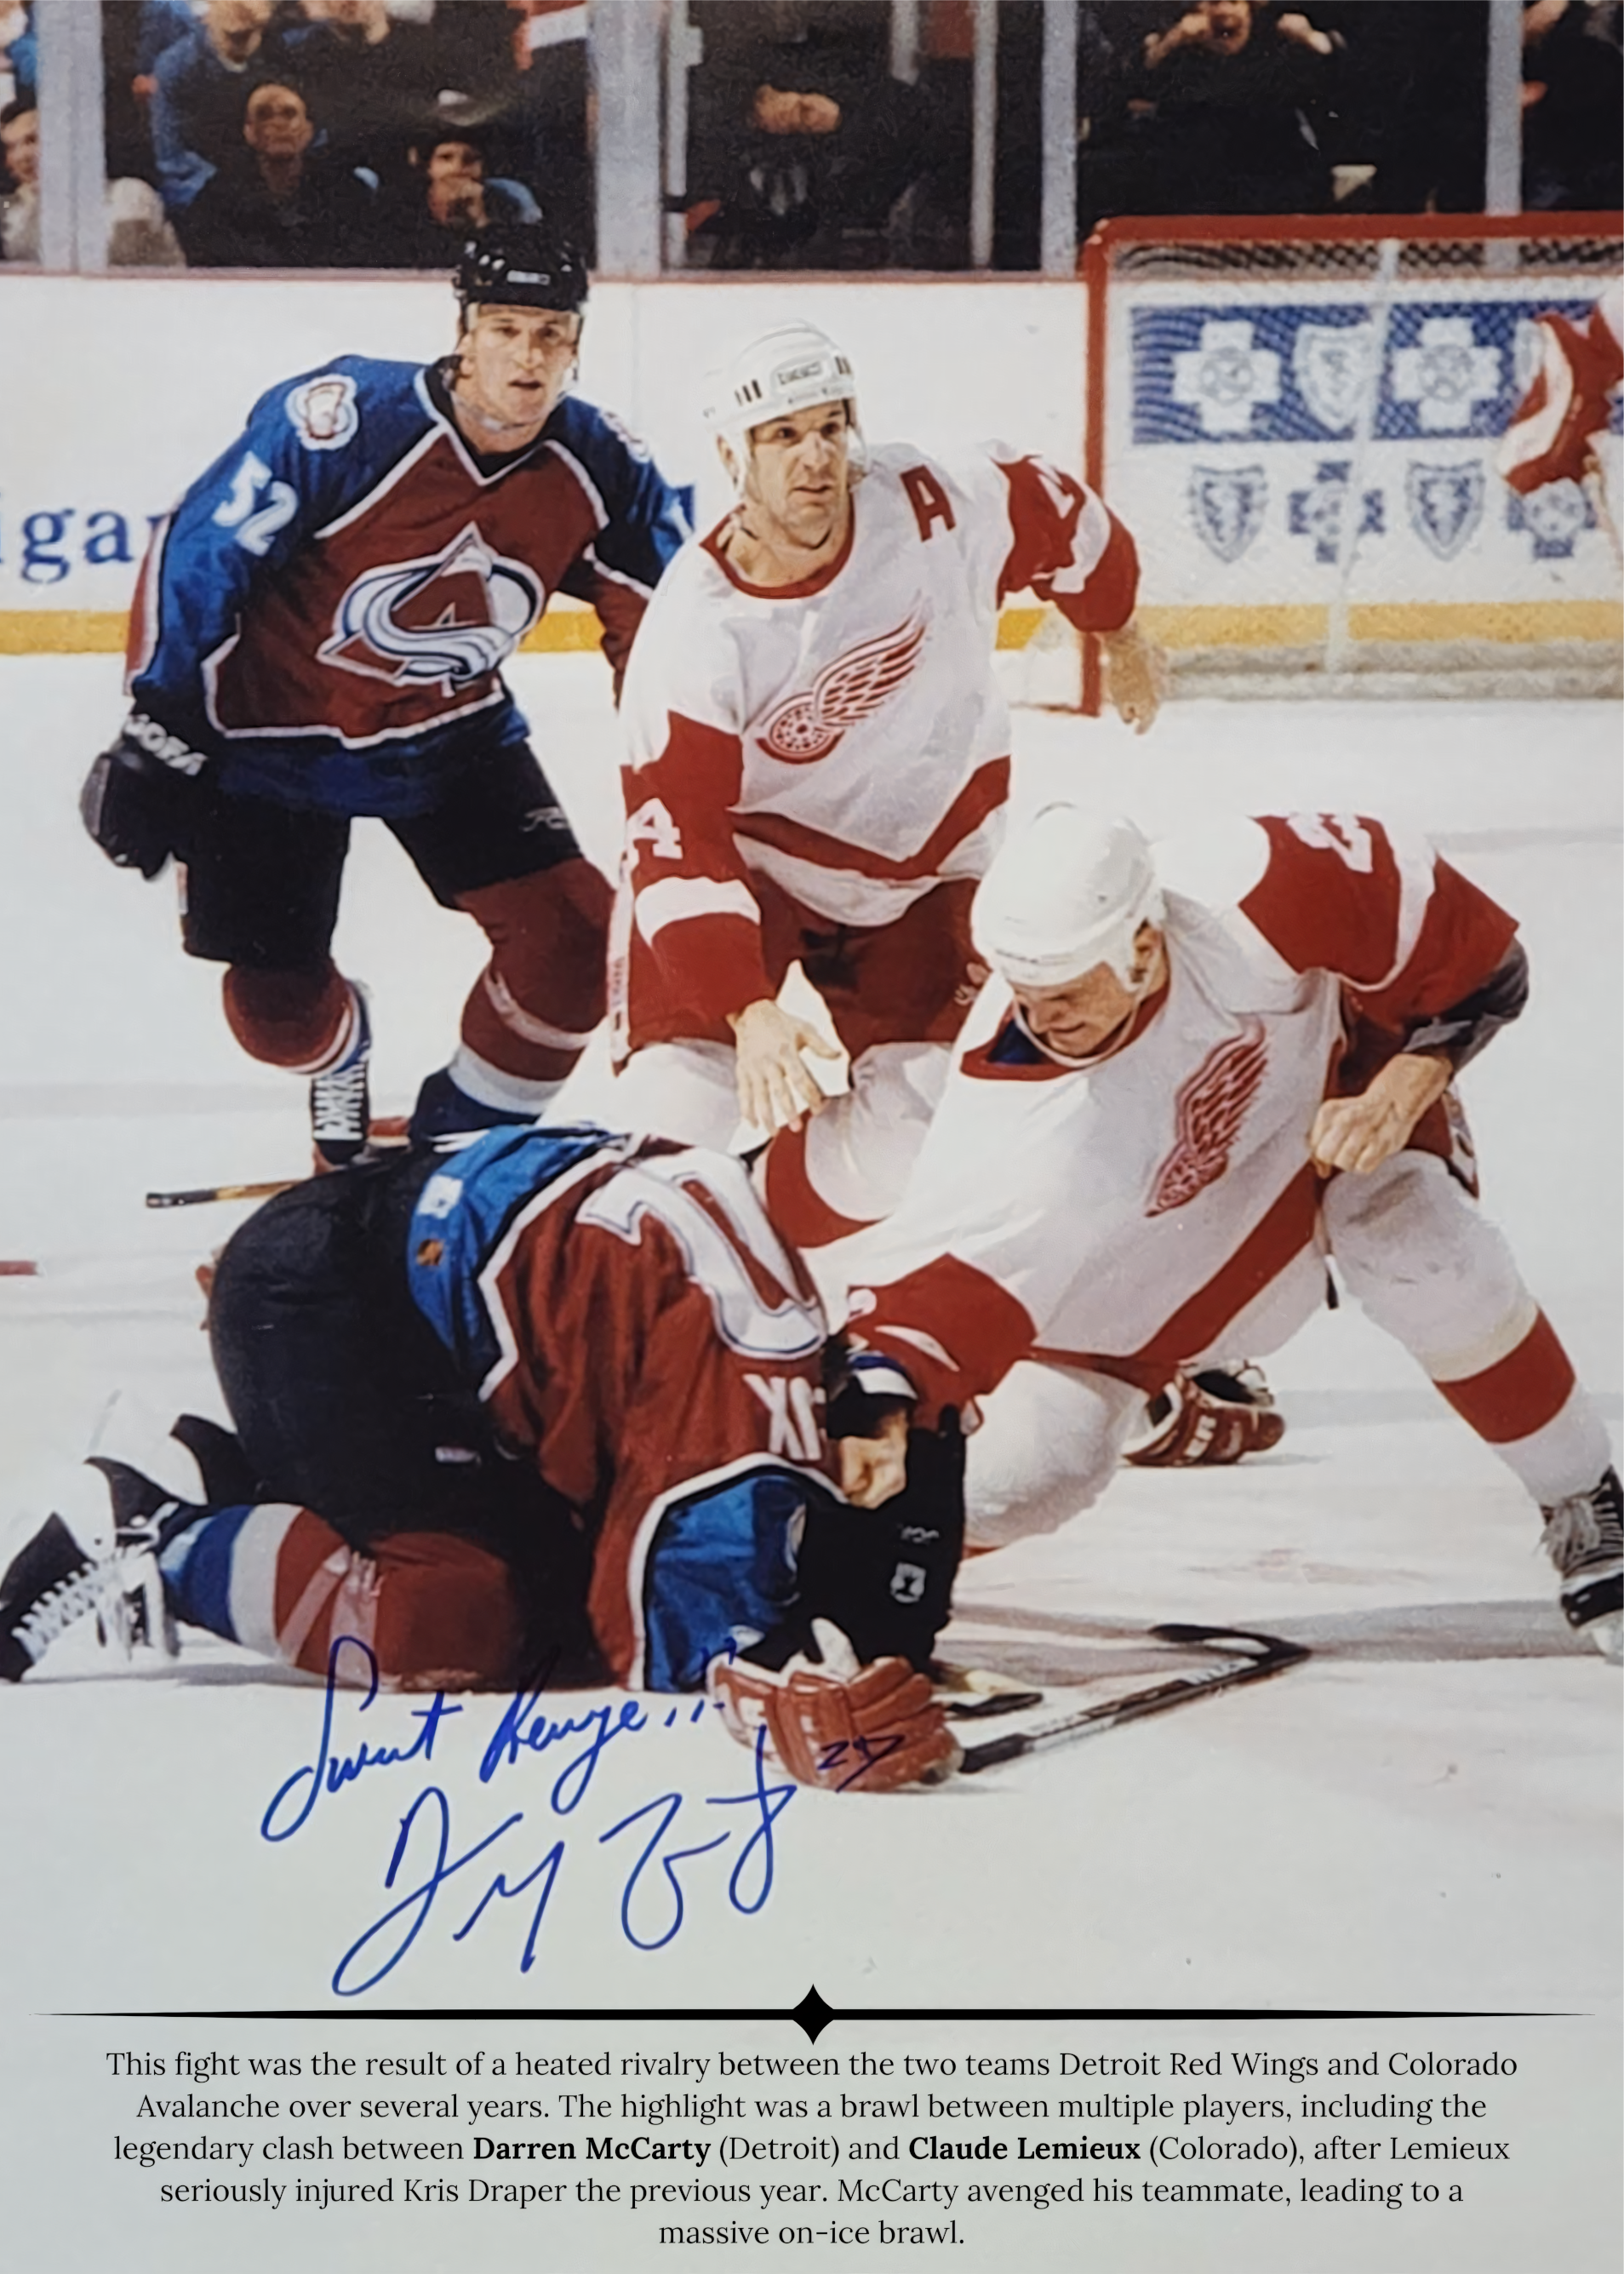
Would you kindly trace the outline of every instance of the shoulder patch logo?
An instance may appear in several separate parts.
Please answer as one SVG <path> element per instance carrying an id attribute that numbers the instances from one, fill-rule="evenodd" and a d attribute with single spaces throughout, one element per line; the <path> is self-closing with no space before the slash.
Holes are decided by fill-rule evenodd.
<path id="1" fill-rule="evenodd" d="M 790 764 L 809 763 L 829 755 L 850 727 L 876 712 L 911 675 L 918 661 L 927 629 L 922 618 L 913 618 L 892 631 L 855 647 L 823 668 L 808 692 L 791 697 L 771 712 L 758 732 L 758 741 L 771 755 Z"/>
<path id="2" fill-rule="evenodd" d="M 287 414 L 303 447 L 310 451 L 340 448 L 358 433 L 359 420 L 354 379 L 346 374 L 327 373 L 306 381 L 290 391 L 286 400 Z"/>
<path id="3" fill-rule="evenodd" d="M 386 565 L 363 574 L 347 590 L 335 609 L 333 631 L 320 651 L 321 661 L 402 687 L 438 683 L 448 691 L 462 689 L 496 671 L 540 614 L 545 595 L 538 579 L 523 564 L 492 552 L 471 523 L 435 556 Z"/>
<path id="4" fill-rule="evenodd" d="M 1226 1171 L 1239 1130 L 1262 1082 L 1267 1062 L 1267 1043 L 1260 1020 L 1248 1019 L 1240 1035 L 1218 1045 L 1179 1088 L 1176 1103 L 1176 1142 L 1159 1171 L 1146 1213 L 1152 1216 L 1186 1205 Z"/>

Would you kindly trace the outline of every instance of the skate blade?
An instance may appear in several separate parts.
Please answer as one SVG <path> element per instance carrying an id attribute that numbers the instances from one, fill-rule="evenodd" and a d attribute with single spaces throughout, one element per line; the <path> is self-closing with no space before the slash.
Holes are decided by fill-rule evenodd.
<path id="1" fill-rule="evenodd" d="M 1624 1667 L 1624 1612 L 1614 1612 L 1589 1622 L 1578 1630 L 1609 1663 Z"/>

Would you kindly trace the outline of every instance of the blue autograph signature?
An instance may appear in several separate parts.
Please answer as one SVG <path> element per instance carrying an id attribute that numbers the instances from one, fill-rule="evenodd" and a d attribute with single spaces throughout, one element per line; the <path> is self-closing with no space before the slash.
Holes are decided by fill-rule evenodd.
<path id="1" fill-rule="evenodd" d="M 425 1784 L 403 1815 L 382 1883 L 387 1893 L 412 1884 L 348 1946 L 331 1979 L 335 1995 L 354 1998 L 376 1986 L 406 1955 L 436 1909 L 457 1916 L 464 1895 L 480 1890 L 450 1938 L 462 1943 L 493 1906 L 528 1895 L 532 1897 L 518 1970 L 531 1970 L 546 1910 L 567 1861 L 567 1841 L 558 1837 L 531 1863 L 539 1838 L 512 1837 L 528 1818 L 517 1809 L 464 1849 L 454 1848 L 452 1802 L 440 1783 Z M 682 1929 L 691 1897 L 680 1869 L 732 1844 L 736 1849 L 726 1883 L 726 1900 L 740 1914 L 759 1913 L 771 1894 L 776 1869 L 774 1828 L 796 1787 L 768 1781 L 764 1730 L 757 1733 L 749 1789 L 706 1796 L 704 1808 L 742 1811 L 710 1837 L 683 1839 L 693 1803 L 678 1791 L 659 1793 L 598 1834 L 594 1846 L 635 1854 L 621 1888 L 619 1913 L 622 1932 L 636 1948 L 653 1952 L 671 1942 Z M 466 1710 L 437 1693 L 430 1705 L 411 1710 L 423 1727 L 410 1744 L 338 1746 L 335 1728 L 344 1653 L 360 1653 L 366 1677 L 354 1710 L 365 1713 L 379 1694 L 377 1661 L 367 1645 L 343 1636 L 331 1645 L 317 1756 L 291 1773 L 276 1789 L 260 1820 L 261 1836 L 272 1843 L 287 1840 L 306 1825 L 322 1796 L 337 1794 L 368 1770 L 434 1763 L 436 1740 L 447 1719 Z M 607 1744 L 625 1735 L 704 1716 L 703 1700 L 688 1712 L 673 1706 L 658 1721 L 633 1697 L 558 1721 L 540 1711 L 538 1690 L 518 1693 L 506 1706 L 477 1766 L 482 1785 L 526 1755 L 567 1753 L 551 1784 L 547 1803 L 553 1816 L 568 1816 L 580 1807 Z M 470 1869 L 501 1842 L 501 1868 Z M 457 1892 L 440 1898 L 454 1879 Z"/>
<path id="2" fill-rule="evenodd" d="M 379 1695 L 378 1662 L 370 1647 L 354 1637 L 340 1636 L 330 1645 L 320 1740 L 315 1761 L 294 1771 L 277 1789 L 261 1818 L 260 1832 L 265 1840 L 276 1842 L 292 1836 L 308 1820 L 323 1792 L 336 1793 L 371 1767 L 396 1766 L 416 1760 L 432 1762 L 435 1741 L 444 1720 L 464 1710 L 461 1705 L 447 1705 L 443 1692 L 436 1692 L 430 1706 L 411 1710 L 423 1725 L 412 1744 L 403 1749 L 389 1746 L 371 1747 L 363 1740 L 348 1757 L 334 1751 L 334 1720 L 340 1690 L 340 1669 L 346 1652 L 360 1654 L 367 1668 L 367 1684 L 356 1709 L 364 1713 Z M 303 1795 L 293 1815 L 284 1817 L 284 1806 L 291 1807 L 296 1795 Z"/>

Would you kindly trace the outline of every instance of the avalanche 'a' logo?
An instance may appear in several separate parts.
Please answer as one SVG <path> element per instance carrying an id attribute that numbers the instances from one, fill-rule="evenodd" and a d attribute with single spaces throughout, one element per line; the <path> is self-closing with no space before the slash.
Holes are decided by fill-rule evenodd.
<path id="1" fill-rule="evenodd" d="M 914 617 L 891 632 L 855 647 L 820 671 L 809 692 L 791 697 L 769 714 L 757 735 L 764 749 L 787 763 L 808 763 L 829 755 L 850 727 L 872 714 L 905 682 L 915 667 L 925 635 L 924 620 Z"/>
<path id="2" fill-rule="evenodd" d="M 1247 1019 L 1239 1035 L 1217 1046 L 1178 1090 L 1175 1109 L 1177 1136 L 1174 1147 L 1159 1171 L 1147 1214 L 1152 1216 L 1184 1206 L 1225 1171 L 1243 1121 L 1260 1087 L 1267 1063 L 1267 1043 L 1260 1020 Z"/>
<path id="3" fill-rule="evenodd" d="M 449 693 L 494 673 L 539 616 L 545 595 L 538 579 L 521 563 L 492 553 L 471 523 L 435 556 L 372 569 L 355 580 L 337 605 L 332 634 L 320 651 L 321 660 L 398 686 L 439 685 Z"/>

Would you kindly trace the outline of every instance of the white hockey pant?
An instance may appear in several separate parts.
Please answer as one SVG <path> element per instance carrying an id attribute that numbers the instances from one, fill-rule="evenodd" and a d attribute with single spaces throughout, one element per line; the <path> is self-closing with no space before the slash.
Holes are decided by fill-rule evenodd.
<path id="1" fill-rule="evenodd" d="M 1324 1232 L 1345 1287 L 1374 1322 L 1399 1341 L 1542 1505 L 1593 1488 L 1612 1457 L 1605 1431 L 1593 1404 L 1575 1381 L 1517 1269 L 1503 1235 L 1434 1155 L 1405 1151 L 1370 1175 L 1341 1174 L 1328 1180 L 1323 1197 Z M 981 1404 L 982 1425 L 967 1441 L 967 1538 L 985 1547 L 1053 1528 L 1091 1505 L 1109 1482 L 1142 1404 L 1137 1392 L 1111 1378 L 1082 1369 L 1027 1362 L 1017 1366 Z M 1302 1252 L 1223 1332 L 1219 1351 L 1192 1354 L 1192 1364 L 1230 1352 L 1261 1357 L 1287 1341 L 1324 1300 L 1324 1262 L 1313 1250 Z M 1516 1432 L 1520 1410 L 1534 1425 Z"/>
<path id="2" fill-rule="evenodd" d="M 1520 1275 L 1504 1235 L 1432 1154 L 1404 1151 L 1370 1176 L 1338 1175 L 1327 1185 L 1322 1210 L 1330 1247 L 1345 1285 L 1372 1320 L 1403 1344 L 1447 1398 L 1543 1505 L 1592 1488 L 1611 1460 L 1607 1433 Z"/>

